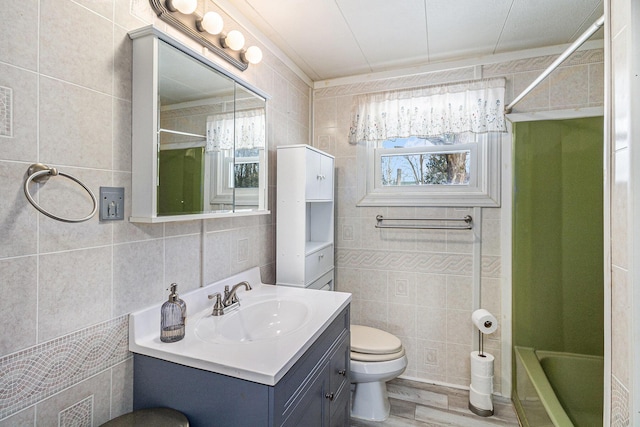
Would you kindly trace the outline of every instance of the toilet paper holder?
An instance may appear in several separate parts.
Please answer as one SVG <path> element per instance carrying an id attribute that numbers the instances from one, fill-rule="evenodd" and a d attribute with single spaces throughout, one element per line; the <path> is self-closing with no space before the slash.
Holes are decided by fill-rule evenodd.
<path id="1" fill-rule="evenodd" d="M 478 352 L 480 357 L 485 357 L 483 350 L 483 336 L 482 332 L 478 331 L 478 341 L 479 345 Z"/>
<path id="2" fill-rule="evenodd" d="M 475 414 L 479 416 L 486 417 L 494 415 L 494 410 L 492 398 L 493 386 L 493 356 L 489 354 L 484 354 L 484 335 L 495 332 L 497 328 L 497 320 L 491 313 L 484 309 L 477 309 L 472 314 L 472 322 L 478 330 L 478 350 L 475 357 L 483 358 L 491 367 L 491 372 L 474 373 L 474 366 L 477 368 L 473 361 L 474 356 L 472 351 L 472 365 L 471 380 L 469 399 L 469 409 Z"/>
<path id="3" fill-rule="evenodd" d="M 486 357 L 484 356 L 483 347 L 484 349 L 483 342 L 483 337 L 484 335 L 482 331 L 478 330 L 478 334 L 479 338 L 478 342 L 479 344 L 479 349 L 478 349 L 480 358 L 481 357 Z M 488 320 L 484 322 L 484 326 L 487 328 L 491 328 L 493 325 L 491 321 Z"/>

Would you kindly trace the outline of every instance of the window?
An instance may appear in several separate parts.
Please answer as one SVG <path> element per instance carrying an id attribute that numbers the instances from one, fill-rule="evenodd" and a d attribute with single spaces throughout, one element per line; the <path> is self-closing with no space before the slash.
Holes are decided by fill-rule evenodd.
<path id="1" fill-rule="evenodd" d="M 500 139 L 506 128 L 504 117 L 504 79 L 489 79 L 428 87 L 404 89 L 358 95 L 355 99 L 349 142 L 358 146 L 359 206 L 478 206 L 495 207 L 500 205 Z"/>
<path id="2" fill-rule="evenodd" d="M 265 165 L 265 150 L 261 148 L 251 149 L 224 149 L 208 153 L 212 162 L 217 163 L 216 172 L 211 174 L 210 193 L 210 203 L 223 205 L 232 203 L 238 207 L 256 206 L 262 193 L 260 189 L 260 174 L 265 172 L 260 170 L 260 164 Z"/>
<path id="3" fill-rule="evenodd" d="M 358 206 L 475 206 L 496 207 L 500 205 L 500 134 L 495 133 L 485 134 L 462 133 L 426 138 L 413 137 L 388 139 L 378 142 L 369 142 L 358 144 L 358 164 L 364 178 L 359 190 L 360 196 Z"/>
<path id="4" fill-rule="evenodd" d="M 236 151 L 233 182 L 236 189 L 243 188 L 259 188 L 259 159 L 260 149 L 240 149 Z"/>
<path id="5" fill-rule="evenodd" d="M 469 185 L 471 173 L 470 167 L 472 154 L 476 156 L 476 143 L 466 144 L 460 143 L 462 135 L 450 134 L 443 137 L 427 138 L 412 137 L 408 138 L 399 138 L 383 141 L 377 150 L 379 154 L 376 158 L 376 175 L 376 182 L 378 186 L 460 185 Z"/>

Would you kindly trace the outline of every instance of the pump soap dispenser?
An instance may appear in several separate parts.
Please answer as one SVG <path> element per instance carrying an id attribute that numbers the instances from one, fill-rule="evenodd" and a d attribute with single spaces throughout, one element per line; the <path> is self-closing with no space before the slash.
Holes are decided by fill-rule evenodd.
<path id="1" fill-rule="evenodd" d="M 171 292 L 175 294 L 175 300 L 180 306 L 182 310 L 183 323 L 186 325 L 187 310 L 186 303 L 178 296 L 177 291 L 177 285 L 176 283 L 172 283 L 170 287 L 171 291 Z"/>
<path id="2" fill-rule="evenodd" d="M 173 283 L 170 287 L 170 294 L 168 300 L 161 306 L 161 331 L 160 338 L 162 342 L 175 342 L 184 338 L 185 332 L 186 304 L 178 296 L 176 292 L 177 288 L 177 284 Z"/>

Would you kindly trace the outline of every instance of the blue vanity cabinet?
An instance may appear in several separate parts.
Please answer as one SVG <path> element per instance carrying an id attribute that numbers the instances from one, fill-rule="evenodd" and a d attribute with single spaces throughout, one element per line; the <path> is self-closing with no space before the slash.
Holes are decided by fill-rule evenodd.
<path id="1" fill-rule="evenodd" d="M 290 426 L 349 426 L 350 398 L 350 383 L 348 379 L 349 359 L 350 348 L 349 343 L 349 333 L 343 333 L 330 352 L 329 357 L 317 366 L 317 374 L 310 376 L 308 387 L 302 387 L 301 396 L 292 407 L 291 414 L 284 414 L 283 422 L 275 425 Z"/>
<path id="2" fill-rule="evenodd" d="M 231 426 L 263 426 L 267 427 L 286 426 L 324 427 L 349 426 L 350 398 L 349 358 L 350 352 L 349 307 L 347 305 L 274 387 L 195 368 L 139 354 L 134 355 L 134 410 L 153 407 L 169 407 L 181 411 L 188 417 L 191 427 Z"/>

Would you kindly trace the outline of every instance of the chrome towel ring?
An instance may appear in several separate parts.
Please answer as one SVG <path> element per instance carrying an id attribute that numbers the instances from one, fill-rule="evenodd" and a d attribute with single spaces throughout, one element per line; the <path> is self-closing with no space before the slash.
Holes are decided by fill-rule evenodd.
<path id="1" fill-rule="evenodd" d="M 53 219 L 64 222 L 73 223 L 83 222 L 88 220 L 94 216 L 98 207 L 97 200 L 93 192 L 82 182 L 73 176 L 59 171 L 56 168 L 50 167 L 41 163 L 34 163 L 27 170 L 28 177 L 24 183 L 24 192 L 27 199 L 35 208 L 43 214 Z M 59 217 L 47 211 L 37 204 L 29 192 L 29 185 L 32 181 L 43 184 L 52 176 L 58 176 L 58 175 L 66 177 L 77 183 L 85 189 L 91 197 L 93 205 L 91 213 L 85 217 L 76 219 Z"/>

